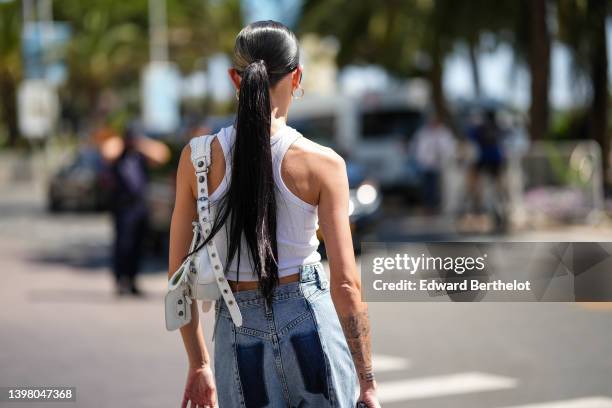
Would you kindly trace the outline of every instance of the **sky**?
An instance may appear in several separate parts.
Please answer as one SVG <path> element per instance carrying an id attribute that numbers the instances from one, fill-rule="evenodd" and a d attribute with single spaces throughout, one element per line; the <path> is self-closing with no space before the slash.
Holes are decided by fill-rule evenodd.
<path id="1" fill-rule="evenodd" d="M 507 46 L 501 46 L 495 52 L 481 55 L 479 60 L 481 68 L 482 86 L 485 95 L 509 101 L 512 105 L 525 109 L 529 103 L 529 76 L 524 68 L 517 67 L 514 63 L 511 49 Z M 551 52 L 551 78 L 550 97 L 552 107 L 562 109 L 572 107 L 573 104 L 582 102 L 580 90 L 570 87 L 575 81 L 572 74 L 570 54 L 566 47 L 558 43 L 554 43 Z M 447 63 L 444 82 L 449 97 L 469 97 L 474 95 L 469 61 L 464 50 L 457 50 L 454 55 L 450 56 Z M 607 29 L 608 58 L 612 60 L 612 20 L 608 20 Z M 609 78 L 612 78 L 612 62 L 609 66 Z"/>
<path id="2" fill-rule="evenodd" d="M 527 69 L 515 63 L 511 47 L 502 44 L 494 52 L 482 53 L 478 59 L 481 73 L 481 85 L 483 96 L 504 101 L 519 109 L 527 110 L 530 102 L 530 81 Z M 571 85 L 581 83 L 575 79 L 572 70 L 570 52 L 562 43 L 554 42 L 551 51 L 551 74 L 550 101 L 553 108 L 564 109 L 583 104 L 585 100 L 584 87 Z M 469 99 L 474 97 L 474 90 L 470 64 L 466 48 L 457 46 L 453 54 L 447 57 L 443 81 L 448 99 Z M 349 94 L 356 94 L 368 90 L 378 90 L 392 86 L 393 82 L 382 68 L 374 66 L 365 67 L 348 67 L 341 72 L 339 80 L 341 88 Z M 607 23 L 607 36 L 608 58 L 612 61 L 612 18 Z M 609 78 L 612 85 L 612 62 L 609 65 Z"/>

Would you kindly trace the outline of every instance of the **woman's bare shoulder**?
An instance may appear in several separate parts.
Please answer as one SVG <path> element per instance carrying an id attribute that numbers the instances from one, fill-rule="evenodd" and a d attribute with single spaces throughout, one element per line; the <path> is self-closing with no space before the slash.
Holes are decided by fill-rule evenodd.
<path id="1" fill-rule="evenodd" d="M 304 137 L 300 137 L 293 144 L 290 149 L 293 156 L 300 159 L 307 167 L 321 178 L 337 175 L 338 172 L 342 173 L 346 173 L 346 167 L 344 159 L 336 151 L 329 147 L 317 143 Z"/>
<path id="2" fill-rule="evenodd" d="M 316 162 L 323 165 L 328 164 L 334 165 L 344 164 L 344 160 L 336 151 L 329 147 L 317 143 L 305 137 L 299 137 L 291 147 L 291 149 L 303 156 L 307 160 L 311 162 Z"/>

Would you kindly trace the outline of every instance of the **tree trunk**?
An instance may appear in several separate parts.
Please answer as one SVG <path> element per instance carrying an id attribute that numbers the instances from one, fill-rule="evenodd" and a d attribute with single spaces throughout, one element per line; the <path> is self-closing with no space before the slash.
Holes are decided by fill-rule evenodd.
<path id="1" fill-rule="evenodd" d="M 528 58 L 531 81 L 531 93 L 530 122 L 529 131 L 532 140 L 541 139 L 545 137 L 548 131 L 549 119 L 549 94 L 550 72 L 550 35 L 547 20 L 547 0 L 524 0 L 529 15 L 528 28 Z"/>
<path id="2" fill-rule="evenodd" d="M 443 86 L 443 62 L 440 48 L 436 40 L 434 46 L 432 47 L 431 60 L 431 65 L 429 74 L 429 78 L 431 87 L 432 101 L 437 115 L 446 125 L 451 125 L 451 120 Z"/>
<path id="3" fill-rule="evenodd" d="M 0 73 L 0 97 L 1 105 L 0 118 L 3 118 L 7 126 L 8 136 L 8 145 L 12 147 L 16 145 L 19 136 L 19 132 L 17 120 L 17 109 L 16 105 L 17 101 L 16 88 L 16 83 L 10 72 L 6 70 Z"/>
<path id="4" fill-rule="evenodd" d="M 480 76 L 480 67 L 478 61 L 478 48 L 477 41 L 471 38 L 468 42 L 468 49 L 471 68 L 472 80 L 473 80 L 474 94 L 477 99 L 480 99 L 482 95 Z"/>
<path id="5" fill-rule="evenodd" d="M 590 43 L 592 47 L 590 51 L 591 67 L 592 99 L 591 110 L 590 114 L 591 118 L 591 137 L 600 144 L 602 151 L 602 163 L 605 186 L 610 185 L 609 164 L 609 158 L 610 142 L 608 132 L 608 122 L 607 115 L 609 103 L 608 86 L 608 61 L 606 41 L 606 28 L 607 2 L 600 0 L 589 0 L 588 4 L 589 24 L 592 34 Z"/>

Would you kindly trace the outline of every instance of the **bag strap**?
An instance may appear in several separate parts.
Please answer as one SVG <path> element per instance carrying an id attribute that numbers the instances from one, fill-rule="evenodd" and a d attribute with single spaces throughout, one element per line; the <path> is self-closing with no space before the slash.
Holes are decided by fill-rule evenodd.
<path id="1" fill-rule="evenodd" d="M 207 183 L 207 178 L 209 169 L 211 162 L 211 145 L 212 141 L 216 135 L 207 135 L 194 138 L 190 141 L 191 153 L 191 159 L 195 169 L 197 184 L 197 191 L 198 195 L 196 204 L 203 240 L 210 235 L 212 227 L 212 222 L 210 214 L 210 206 Z M 210 240 L 206 247 L 215 279 L 222 297 L 229 311 L 235 325 L 239 327 L 242 325 L 242 316 L 239 308 L 232 291 L 225 277 L 223 267 L 214 241 Z"/>

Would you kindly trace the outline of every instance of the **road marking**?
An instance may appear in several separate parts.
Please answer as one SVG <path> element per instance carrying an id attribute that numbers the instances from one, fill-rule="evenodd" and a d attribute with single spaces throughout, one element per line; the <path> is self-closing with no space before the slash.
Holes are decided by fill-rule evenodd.
<path id="1" fill-rule="evenodd" d="M 388 403 L 413 399 L 427 398 L 470 393 L 503 389 L 514 388 L 518 382 L 515 379 L 475 372 L 467 372 L 458 374 L 392 381 L 382 382 L 378 384 L 378 393 L 381 403 Z"/>
<path id="2" fill-rule="evenodd" d="M 375 373 L 390 371 L 404 370 L 409 367 L 409 360 L 399 357 L 378 354 L 374 354 L 372 357 L 373 369 Z"/>
<path id="3" fill-rule="evenodd" d="M 576 399 L 539 403 L 508 407 L 506 408 L 612 408 L 612 399 L 604 397 L 590 397 L 586 398 Z"/>
<path id="4" fill-rule="evenodd" d="M 589 310 L 604 311 L 608 311 L 612 310 L 612 302 L 577 302 L 576 305 L 581 308 Z"/>

